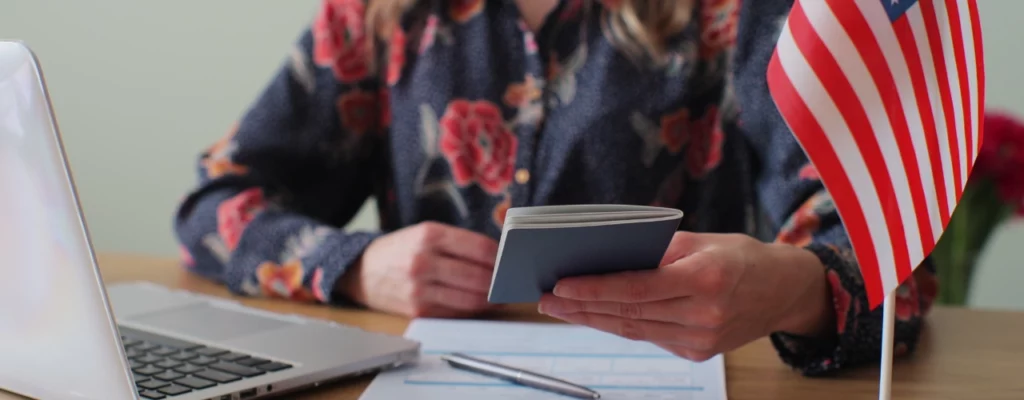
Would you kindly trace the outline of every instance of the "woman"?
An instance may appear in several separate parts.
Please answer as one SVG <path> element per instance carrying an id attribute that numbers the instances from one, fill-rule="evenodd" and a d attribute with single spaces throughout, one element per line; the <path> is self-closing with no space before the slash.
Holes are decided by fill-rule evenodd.
<path id="1" fill-rule="evenodd" d="M 228 136 L 201 155 L 199 187 L 181 204 L 175 228 L 194 272 L 225 283 L 235 292 L 333 304 L 353 302 L 374 309 L 411 316 L 454 317 L 474 315 L 489 308 L 486 297 L 505 209 L 518 206 L 582 203 L 651 204 L 682 209 L 687 214 L 658 271 L 563 280 L 540 304 L 540 311 L 566 321 L 657 344 L 682 357 L 700 361 L 769 335 L 784 361 L 807 374 L 818 374 L 877 358 L 880 314 L 868 312 L 865 292 L 850 245 L 827 192 L 770 99 L 764 77 L 776 35 L 791 4 L 779 1 L 697 0 L 515 0 L 495 1 L 327 0 L 281 70 Z M 936 288 L 932 266 L 925 266 L 898 291 L 897 353 L 912 349 Z M 341 230 L 370 195 L 378 200 L 381 232 L 348 232 Z M 753 238 L 762 211 L 776 240 L 770 244 Z"/>

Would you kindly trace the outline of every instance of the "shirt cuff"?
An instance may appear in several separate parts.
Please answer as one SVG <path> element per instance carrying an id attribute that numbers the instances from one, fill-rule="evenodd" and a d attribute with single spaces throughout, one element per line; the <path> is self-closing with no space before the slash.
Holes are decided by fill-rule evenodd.
<path id="1" fill-rule="evenodd" d="M 327 241 L 308 257 L 307 261 L 323 268 L 322 276 L 307 284 L 322 296 L 319 300 L 326 304 L 339 305 L 354 307 L 359 306 L 355 301 L 343 295 L 335 290 L 336 284 L 346 271 L 360 259 L 368 246 L 371 242 L 383 234 L 378 232 L 361 232 L 347 233 L 338 231 L 337 238 Z"/>
<path id="2" fill-rule="evenodd" d="M 858 340 L 880 340 L 875 336 L 870 336 L 872 332 L 859 332 L 867 328 L 856 322 L 861 316 L 860 310 L 867 310 L 866 296 L 854 296 L 850 293 L 864 293 L 863 284 L 859 281 L 860 277 L 857 263 L 850 250 L 845 252 L 833 246 L 819 243 L 812 243 L 804 248 L 815 254 L 824 266 L 835 312 L 835 331 L 816 337 L 809 337 L 780 332 L 776 332 L 770 335 L 770 339 L 783 362 L 807 376 L 816 376 L 828 374 L 856 361 L 851 359 L 849 349 L 856 347 Z"/>

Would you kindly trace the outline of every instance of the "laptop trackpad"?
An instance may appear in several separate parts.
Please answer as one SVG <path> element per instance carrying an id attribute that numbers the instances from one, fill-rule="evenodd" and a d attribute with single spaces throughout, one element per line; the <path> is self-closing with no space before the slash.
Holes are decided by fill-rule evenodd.
<path id="1" fill-rule="evenodd" d="M 177 333 L 201 339 L 217 341 L 227 340 L 243 336 L 262 333 L 271 330 L 293 326 L 295 323 L 253 315 L 236 310 L 227 310 L 206 304 L 198 304 L 191 306 L 159 312 L 151 315 L 137 316 L 131 318 L 131 322 L 142 324 L 162 331 Z"/>

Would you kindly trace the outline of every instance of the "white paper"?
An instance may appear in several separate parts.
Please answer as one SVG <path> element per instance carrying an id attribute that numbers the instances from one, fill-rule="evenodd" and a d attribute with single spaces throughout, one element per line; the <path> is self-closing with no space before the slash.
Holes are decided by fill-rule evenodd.
<path id="1" fill-rule="evenodd" d="M 360 400 L 418 399 L 423 400 L 497 399 L 504 400 L 563 400 L 569 397 L 509 383 L 493 378 L 453 368 L 439 359 L 440 355 L 457 352 L 557 377 L 586 386 L 600 393 L 603 400 L 726 400 L 723 356 L 718 356 L 702 363 L 692 363 L 647 342 L 633 341 L 585 327 L 559 324 L 459 320 L 417 319 L 412 322 L 404 336 L 423 343 L 423 355 L 420 363 L 378 374 Z"/>

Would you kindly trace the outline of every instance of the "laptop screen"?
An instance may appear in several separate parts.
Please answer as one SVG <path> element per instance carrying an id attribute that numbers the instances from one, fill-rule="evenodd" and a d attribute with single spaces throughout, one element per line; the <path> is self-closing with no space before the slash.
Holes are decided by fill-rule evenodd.
<path id="1" fill-rule="evenodd" d="M 133 399 L 134 392 L 129 373 L 120 353 L 118 340 L 100 284 L 73 189 L 66 170 L 58 134 L 55 129 L 41 76 L 30 52 L 21 44 L 0 41 L 0 388 L 39 398 Z"/>

